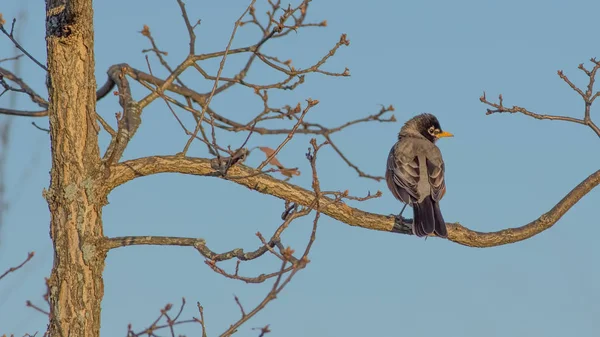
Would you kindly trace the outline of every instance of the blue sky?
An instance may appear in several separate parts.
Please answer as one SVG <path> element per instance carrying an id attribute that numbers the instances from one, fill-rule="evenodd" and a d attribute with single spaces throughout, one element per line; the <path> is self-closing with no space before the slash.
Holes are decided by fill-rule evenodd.
<path id="1" fill-rule="evenodd" d="M 433 112 L 455 137 L 438 142 L 446 163 L 447 193 L 441 205 L 446 221 L 457 221 L 474 230 L 489 231 L 523 225 L 549 210 L 570 190 L 600 166 L 600 140 L 590 129 L 570 123 L 534 120 L 522 115 L 487 115 L 479 97 L 485 90 L 491 98 L 502 92 L 506 105 L 522 105 L 538 113 L 582 116 L 583 101 L 555 74 L 560 68 L 581 87 L 588 83 L 577 65 L 600 55 L 600 47 L 595 41 L 599 1 L 382 1 L 360 2 L 314 0 L 308 17 L 314 21 L 328 20 L 328 28 L 308 29 L 268 44 L 265 50 L 293 60 L 301 68 L 319 59 L 338 40 L 341 33 L 347 33 L 351 46 L 341 49 L 325 68 L 336 72 L 350 67 L 351 78 L 310 77 L 297 91 L 273 95 L 274 102 L 293 105 L 310 97 L 322 102 L 309 113 L 309 118 L 331 126 L 378 111 L 378 104 L 394 104 L 398 123 L 357 125 L 333 137 L 337 144 L 367 173 L 383 175 L 387 154 L 403 121 L 420 112 Z M 271 324 L 272 336 L 566 336 L 596 336 L 600 331 L 600 279 L 597 211 L 600 193 L 596 188 L 571 209 L 555 227 L 525 242 L 480 250 L 437 239 L 421 240 L 411 237 L 350 227 L 323 216 L 309 265 L 273 303 L 237 333 L 241 336 L 257 336 L 252 328 Z M 260 244 L 254 235 L 257 230 L 267 235 L 278 225 L 283 202 L 222 180 L 178 175 L 159 175 L 136 180 L 113 191 L 104 212 L 105 235 L 162 235 L 204 237 L 214 250 L 223 251 L 238 247 L 253 249 Z M 210 271 L 193 248 L 139 247 L 110 251 L 106 265 L 102 336 L 126 335 L 128 322 L 139 330 L 152 322 L 166 303 L 178 304 L 182 296 L 190 303 L 183 316 L 195 316 L 195 301 L 203 303 L 209 336 L 220 333 L 240 315 L 232 295 L 237 294 L 248 309 L 262 298 L 270 285 L 248 285 L 228 280 Z M 33 249 L 37 255 L 29 265 L 0 282 L 0 334 L 45 331 L 46 317 L 24 306 L 26 299 L 40 304 L 52 263 L 52 250 L 48 232 L 49 213 L 41 190 L 49 185 L 50 156 L 48 135 L 32 127 L 30 118 L 15 118 L 7 170 L 10 207 L 0 234 L 0 271 L 18 263 Z M 97 78 L 102 84 L 109 65 L 125 62 L 140 69 L 147 69 L 142 51 L 149 43 L 139 32 L 146 23 L 173 65 L 182 60 L 187 52 L 187 34 L 175 1 L 106 1 L 95 2 Z M 124 159 L 179 152 L 187 139 L 163 103 L 157 102 L 144 111 L 142 127 L 126 152 Z M 360 178 L 327 147 L 317 162 L 323 189 L 348 190 L 359 195 L 381 190 L 384 196 L 357 205 L 362 209 L 383 214 L 396 213 L 401 207 L 382 183 Z M 247 1 L 187 1 L 190 17 L 203 20 L 197 31 L 199 53 L 224 49 L 234 22 L 247 5 Z M 26 8 L 27 22 L 16 24 L 24 45 L 34 56 L 44 58 L 44 4 L 32 1 L 3 1 L 0 10 L 8 22 Z M 241 120 L 250 119 L 260 105 L 246 89 L 215 98 L 214 107 Z M 303 174 L 292 182 L 310 188 L 309 166 L 304 157 L 310 137 L 297 137 L 277 156 L 287 166 L 298 167 Z M 293 247 L 302 247 L 308 238 L 310 219 L 295 222 L 283 239 Z M 45 74 L 25 59 L 21 71 L 32 87 L 44 94 Z M 98 103 L 98 111 L 109 120 L 120 108 L 112 95 Z M 252 138 L 249 146 L 277 146 L 283 137 L 269 136 Z M 236 47 L 256 40 L 256 31 L 245 27 L 233 43 Z M 259 274 L 274 263 L 243 265 L 243 272 Z M 0 36 L 0 58 L 12 56 L 10 41 Z M 211 85 L 191 73 L 185 79 L 202 91 Z M 196 142 L 188 155 L 205 156 L 204 146 Z M 201 330 L 189 325 L 178 332 L 197 337 Z M 261 81 L 272 80 L 272 74 L 257 72 L 250 75 Z M 257 165 L 263 158 L 261 153 L 252 153 L 247 164 Z M 233 57 L 225 70 L 235 71 L 240 62 Z M 19 108 L 33 107 L 21 96 Z M 227 138 L 238 145 L 245 135 Z M 153 62 L 153 71 L 161 75 L 158 63 Z M 47 126 L 47 119 L 35 119 L 38 124 Z M 139 99 L 145 91 L 137 89 L 134 93 Z M 101 136 L 101 147 L 107 145 L 107 137 Z M 9 98 L 1 97 L 0 105 L 5 106 Z M 599 121 L 597 107 L 591 114 Z"/>

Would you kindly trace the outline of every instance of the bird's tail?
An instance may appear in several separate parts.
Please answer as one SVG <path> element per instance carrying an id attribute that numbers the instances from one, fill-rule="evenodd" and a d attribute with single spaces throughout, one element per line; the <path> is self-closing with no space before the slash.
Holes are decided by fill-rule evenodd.
<path id="1" fill-rule="evenodd" d="M 431 196 L 427 196 L 422 202 L 413 204 L 414 213 L 413 234 L 420 238 L 434 233 L 437 237 L 447 238 L 447 232 L 446 225 L 439 207 L 439 203 L 433 200 Z"/>

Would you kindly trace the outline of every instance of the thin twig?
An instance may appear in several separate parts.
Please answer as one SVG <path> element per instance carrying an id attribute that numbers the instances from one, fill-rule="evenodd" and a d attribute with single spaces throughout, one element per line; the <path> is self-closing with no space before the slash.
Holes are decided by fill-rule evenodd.
<path id="1" fill-rule="evenodd" d="M 12 41 L 16 48 L 17 48 L 26 55 L 35 63 L 39 66 L 46 71 L 48 71 L 47 67 L 45 66 L 36 59 L 21 46 L 15 38 L 14 35 L 14 27 L 16 22 L 16 18 L 14 18 L 12 22 L 12 27 L 10 33 L 3 27 L 5 26 L 0 24 L 0 31 L 2 32 Z"/>
<path id="2" fill-rule="evenodd" d="M 9 274 L 16 271 L 22 267 L 34 257 L 35 253 L 36 252 L 29 252 L 27 258 L 20 264 L 14 267 L 12 267 L 7 270 L 1 275 L 0 276 L 0 280 L 7 276 Z"/>
<path id="3" fill-rule="evenodd" d="M 219 83 L 219 79 L 224 68 L 228 53 L 231 48 L 232 43 L 238 29 L 241 23 L 243 18 L 256 1 L 257 0 L 252 0 L 250 4 L 235 23 L 233 30 L 226 48 L 220 63 L 216 78 L 215 79 L 212 90 L 210 94 L 206 100 L 200 115 L 200 120 L 197 125 L 192 135 L 188 140 L 182 152 L 182 155 L 185 156 L 192 142 L 197 135 L 200 129 L 201 123 L 205 113 L 211 102 Z M 211 115 L 211 125 L 212 129 L 213 145 L 216 150 L 216 140 L 214 130 L 214 116 Z M 220 155 L 217 149 L 217 157 Z"/>

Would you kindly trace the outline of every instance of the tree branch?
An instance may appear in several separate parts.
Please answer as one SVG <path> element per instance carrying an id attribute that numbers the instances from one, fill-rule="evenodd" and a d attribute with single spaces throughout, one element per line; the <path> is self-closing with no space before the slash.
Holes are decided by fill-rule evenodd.
<path id="1" fill-rule="evenodd" d="M 177 173 L 219 177 L 239 184 L 262 193 L 271 195 L 309 208 L 315 199 L 314 193 L 301 187 L 293 185 L 264 174 L 254 175 L 255 170 L 251 168 L 240 164 L 232 166 L 229 171 L 232 176 L 243 178 L 233 179 L 228 176 L 221 176 L 220 172 L 211 167 L 211 161 L 207 159 L 176 156 L 154 156 L 132 160 L 117 164 L 111 168 L 111 174 L 107 181 L 107 193 L 118 186 L 139 177 L 161 173 Z M 448 223 L 449 240 L 465 246 L 478 247 L 490 247 L 513 243 L 527 239 L 551 227 L 575 204 L 585 195 L 600 183 L 600 169 L 588 177 L 571 191 L 552 209 L 535 220 L 523 226 L 487 233 L 473 231 L 457 223 Z M 319 211 L 337 220 L 349 225 L 373 230 L 399 232 L 405 234 L 410 234 L 409 228 L 398 228 L 394 216 L 389 216 L 372 213 L 353 208 L 342 202 L 324 196 L 318 199 L 321 206 Z"/>
<path id="2" fill-rule="evenodd" d="M 11 27 L 11 31 L 9 32 L 5 29 L 2 21 L 0 21 L 0 31 L 3 33 L 13 42 L 14 46 L 26 55 L 35 63 L 39 66 L 46 71 L 48 71 L 47 67 L 45 66 L 29 53 L 19 44 L 14 35 L 14 27 L 17 19 L 13 19 L 12 25 Z"/>
<path id="3" fill-rule="evenodd" d="M 600 68 L 600 62 L 593 58 L 590 60 L 595 66 L 590 70 L 586 69 L 583 64 L 578 65 L 578 69 L 582 70 L 589 78 L 588 84 L 585 92 L 574 84 L 561 70 L 557 71 L 558 76 L 576 92 L 581 96 L 585 104 L 583 119 L 581 119 L 565 116 L 546 115 L 535 113 L 523 107 L 515 106 L 509 108 L 503 105 L 503 98 L 501 93 L 498 98 L 498 103 L 494 103 L 487 100 L 485 92 L 480 98 L 481 102 L 496 109 L 487 109 L 486 115 L 498 113 L 520 113 L 541 120 L 556 120 L 576 123 L 589 126 L 600 138 L 600 128 L 591 120 L 591 106 L 595 99 L 600 96 L 600 91 L 594 92 L 594 86 L 596 73 Z"/>
<path id="4" fill-rule="evenodd" d="M 175 237 L 153 236 L 130 236 L 124 237 L 105 238 L 104 248 L 108 250 L 116 248 L 137 245 L 154 245 L 187 246 L 196 248 L 200 254 L 206 258 L 216 262 L 228 260 L 235 258 L 244 261 L 252 260 L 261 256 L 268 251 L 267 246 L 263 245 L 254 251 L 246 252 L 241 248 L 236 248 L 224 253 L 217 253 L 209 249 L 206 245 L 206 241 L 201 238 Z M 271 245 L 275 246 L 275 242 Z"/>
<path id="5" fill-rule="evenodd" d="M 115 65 L 110 67 L 107 73 L 112 82 L 118 87 L 119 103 L 123 109 L 123 113 L 118 120 L 118 130 L 112 139 L 102 159 L 110 163 L 116 163 L 121 157 L 130 141 L 137 131 L 141 123 L 141 115 L 142 111 L 139 104 L 132 98 L 130 86 L 125 74 L 126 68 L 120 65 Z M 104 90 L 105 85 L 101 90 Z"/>
<path id="6" fill-rule="evenodd" d="M 8 90 L 27 94 L 34 103 L 43 108 L 47 108 L 48 104 L 48 101 L 39 95 L 30 87 L 19 77 L 17 75 L 5 68 L 0 67 L 0 83 Z M 8 85 L 4 80 L 8 80 L 13 82 L 19 86 L 19 88 L 15 88 Z"/>
<path id="7" fill-rule="evenodd" d="M 525 108 L 518 106 L 507 107 L 503 105 L 502 95 L 499 95 L 499 103 L 494 103 L 487 100 L 485 93 L 479 98 L 481 102 L 490 106 L 494 107 L 496 109 L 487 109 L 486 114 L 487 115 L 498 113 L 520 113 L 533 118 L 540 120 L 553 120 L 569 122 L 575 123 L 589 126 L 600 138 L 600 128 L 596 125 L 590 120 L 588 114 L 588 119 L 580 119 L 572 117 L 556 115 L 551 115 L 539 114 L 531 111 Z"/>
<path id="8" fill-rule="evenodd" d="M 2 274 L 0 276 L 0 280 L 7 276 L 9 274 L 16 271 L 22 267 L 34 257 L 35 253 L 33 252 L 29 252 L 27 258 L 20 264 L 14 267 L 12 267 L 7 270 Z"/>
<path id="9" fill-rule="evenodd" d="M 44 117 L 48 115 L 48 101 L 39 95 L 20 78 L 10 71 L 8 69 L 0 67 L 0 84 L 10 91 L 18 92 L 26 94 L 30 97 L 31 101 L 45 109 L 38 111 L 30 111 L 9 109 L 0 107 L 0 114 L 17 116 L 34 117 Z M 115 82 L 109 77 L 106 82 L 96 93 L 96 100 L 99 100 L 105 97 L 115 86 Z M 7 79 L 17 84 L 21 88 L 15 88 L 11 87 L 3 80 Z"/>

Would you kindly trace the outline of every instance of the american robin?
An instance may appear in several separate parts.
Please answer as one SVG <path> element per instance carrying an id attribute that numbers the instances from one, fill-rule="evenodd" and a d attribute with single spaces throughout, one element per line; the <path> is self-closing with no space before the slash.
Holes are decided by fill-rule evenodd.
<path id="1" fill-rule="evenodd" d="M 443 131 L 436 117 L 428 112 L 416 116 L 406 122 L 399 132 L 396 144 L 392 147 L 387 160 L 386 180 L 389 189 L 396 198 L 405 204 L 399 216 L 402 220 L 402 213 L 407 205 L 413 207 L 414 216 L 413 223 L 413 233 L 419 238 L 433 233 L 437 236 L 447 238 L 447 229 L 439 207 L 439 201 L 444 196 L 446 189 L 444 176 L 445 167 L 440 150 L 435 144 L 438 139 L 444 137 L 453 137 L 451 133 Z"/>

